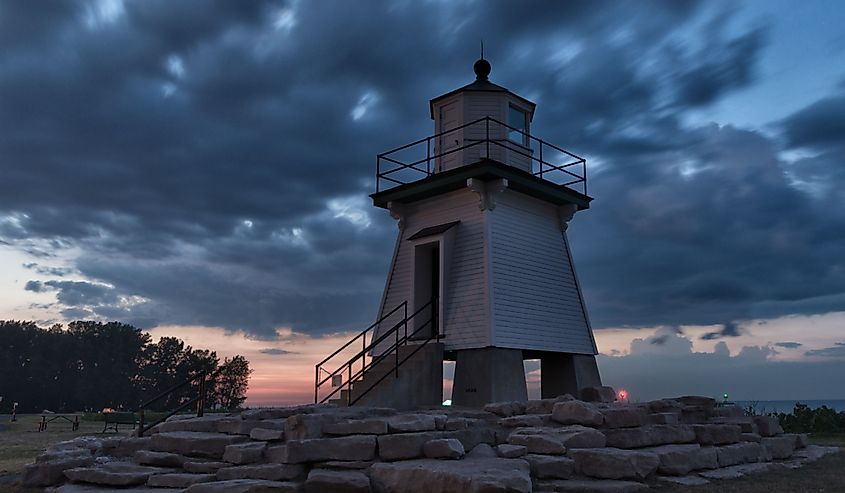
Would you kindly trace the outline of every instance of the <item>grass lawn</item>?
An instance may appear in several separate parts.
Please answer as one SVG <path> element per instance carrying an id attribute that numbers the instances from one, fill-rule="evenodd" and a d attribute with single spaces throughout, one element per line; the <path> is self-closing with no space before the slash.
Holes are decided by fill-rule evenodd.
<path id="1" fill-rule="evenodd" d="M 45 450 L 51 444 L 71 439 L 78 436 L 89 435 L 106 437 L 110 436 L 127 435 L 131 430 L 131 426 L 126 426 L 126 431 L 121 430 L 119 434 L 113 431 L 109 431 L 101 435 L 104 423 L 93 421 L 80 421 L 79 431 L 71 431 L 71 424 L 61 419 L 48 424 L 46 431 L 38 433 L 38 425 L 41 419 L 39 415 L 18 415 L 17 422 L 9 423 L 9 415 L 0 415 L 0 423 L 11 425 L 10 430 L 0 431 L 0 491 L 8 492 L 42 491 L 38 489 L 12 489 L 10 482 L 23 471 L 23 466 L 34 461 L 35 457 Z"/>
<path id="2" fill-rule="evenodd" d="M 695 487 L 667 486 L 653 490 L 660 493 L 677 492 L 704 493 L 772 493 L 835 492 L 845 492 L 845 450 L 835 454 L 829 455 L 817 461 L 794 470 L 780 470 L 746 477 L 738 479 L 713 481 L 709 484 Z M 845 447 L 845 434 L 820 434 L 811 436 L 811 443 L 816 445 Z"/>

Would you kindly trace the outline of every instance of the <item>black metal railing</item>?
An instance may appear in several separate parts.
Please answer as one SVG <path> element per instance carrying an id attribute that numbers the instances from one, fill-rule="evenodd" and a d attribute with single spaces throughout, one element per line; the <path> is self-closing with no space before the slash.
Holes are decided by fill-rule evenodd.
<path id="1" fill-rule="evenodd" d="M 143 403 L 139 407 L 139 422 L 138 437 L 143 437 L 144 434 L 155 426 L 163 422 L 172 416 L 186 409 L 196 403 L 196 417 L 202 417 L 204 413 L 208 383 L 216 376 L 217 371 L 210 373 L 207 371 L 202 371 L 196 375 L 160 393 Z M 181 404 L 175 409 L 151 423 L 146 425 L 145 412 L 154 403 L 174 393 L 194 384 L 196 384 L 197 390 L 196 396 L 189 399 Z"/>
<path id="2" fill-rule="evenodd" d="M 435 298 L 408 315 L 408 302 L 404 301 L 338 349 L 315 366 L 315 403 L 324 403 L 343 390 L 347 391 L 348 405 L 352 406 L 392 373 L 398 378 L 400 367 L 427 344 L 433 340 L 439 342 L 441 335 L 436 322 L 438 316 L 437 301 Z M 371 369 L 389 358 L 393 358 L 393 366 L 379 378 L 366 388 L 358 392 L 358 387 L 353 397 L 353 384 L 362 382 L 365 374 Z M 336 367 L 332 372 L 324 368 L 331 360 L 350 347 L 360 339 L 362 343 L 362 349 Z M 374 329 L 395 315 L 402 313 L 402 319 L 392 325 L 390 329 L 373 339 Z M 407 345 L 410 340 L 416 348 L 408 354 L 400 358 L 399 348 Z M 330 382 L 335 389 L 320 398 L 320 387 Z M 428 314 L 429 318 L 423 322 L 418 322 L 416 317 Z M 334 385 L 337 378 L 341 380 L 340 384 Z M 409 323 L 413 327 L 409 334 Z M 366 342 L 369 335 L 370 343 Z M 415 322 L 417 327 L 413 328 Z"/>
<path id="3" fill-rule="evenodd" d="M 507 164 L 518 164 L 532 174 L 561 186 L 567 187 L 587 195 L 586 172 L 586 159 L 490 117 L 484 117 L 466 124 L 416 141 L 377 155 L 376 193 L 425 178 L 441 170 L 446 159 L 465 159 L 457 165 L 470 164 L 462 153 L 469 150 L 477 150 L 480 156 L 495 160 L 495 152 L 507 151 L 510 155 L 499 160 Z M 521 142 L 512 139 L 515 135 Z"/>

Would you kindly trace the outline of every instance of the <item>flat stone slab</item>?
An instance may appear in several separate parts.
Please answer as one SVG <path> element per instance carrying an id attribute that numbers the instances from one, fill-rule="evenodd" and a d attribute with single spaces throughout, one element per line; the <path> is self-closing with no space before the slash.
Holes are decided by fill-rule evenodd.
<path id="1" fill-rule="evenodd" d="M 150 443 L 149 449 L 154 451 L 169 452 L 182 455 L 221 459 L 227 446 L 248 441 L 248 437 L 218 433 L 179 431 L 180 432 L 172 432 L 160 433 L 153 436 Z"/>
<path id="2" fill-rule="evenodd" d="M 327 492 L 338 493 L 368 493 L 371 491 L 370 486 L 370 480 L 364 472 L 354 471 L 342 471 L 319 469 L 313 469 L 308 475 L 307 479 L 303 486 L 304 493 L 323 493 Z"/>
<path id="3" fill-rule="evenodd" d="M 369 471 L 374 491 L 381 493 L 493 493 L 497 492 L 520 493 L 528 493 L 532 491 L 532 486 L 528 462 L 519 459 L 490 458 L 492 459 L 467 459 L 456 461 L 451 461 L 428 459 L 414 460 L 391 463 L 375 463 Z"/>
<path id="4" fill-rule="evenodd" d="M 576 461 L 576 470 L 585 475 L 601 479 L 631 479 L 642 480 L 657 470 L 660 463 L 657 453 L 610 448 L 594 448 L 592 449 L 574 449 L 569 451 L 567 455 Z"/>
<path id="5" fill-rule="evenodd" d="M 283 462 L 296 464 L 297 463 L 336 460 L 371 460 L 375 458 L 376 452 L 376 435 L 355 435 L 335 438 L 295 440 L 289 440 L 286 444 L 286 458 Z"/>
<path id="6" fill-rule="evenodd" d="M 304 475 L 305 469 L 303 465 L 283 464 L 254 464 L 220 468 L 216 473 L 217 480 L 251 479 L 276 481 L 291 480 Z"/>
<path id="7" fill-rule="evenodd" d="M 685 476 L 657 476 L 656 480 L 660 482 L 665 483 L 683 486 L 699 486 L 711 483 L 706 479 L 696 475 L 687 475 Z"/>
<path id="8" fill-rule="evenodd" d="M 537 481 L 537 491 L 561 492 L 612 493 L 631 493 L 645 491 L 649 489 L 647 485 L 641 483 L 629 481 L 609 480 L 556 480 L 552 481 Z"/>
<path id="9" fill-rule="evenodd" d="M 290 482 L 282 482 L 262 480 L 231 480 L 206 483 L 202 483 L 193 485 L 184 490 L 184 493 L 298 493 L 299 484 Z"/>
<path id="10" fill-rule="evenodd" d="M 79 482 L 110 486 L 133 486 L 145 484 L 149 477 L 155 474 L 160 474 L 176 472 L 176 469 L 141 466 L 130 463 L 120 462 L 112 462 L 96 466 L 69 469 L 63 472 L 67 478 L 74 482 Z"/>
<path id="11" fill-rule="evenodd" d="M 160 488 L 144 487 L 116 488 L 78 484 L 66 484 L 50 491 L 57 493 L 182 493 L 184 490 L 180 488 Z"/>
<path id="12" fill-rule="evenodd" d="M 147 482 L 147 486 L 155 487 L 178 488 L 185 488 L 194 484 L 215 481 L 216 479 L 214 474 L 171 473 L 170 473 L 150 476 Z"/>
<path id="13" fill-rule="evenodd" d="M 699 475 L 707 479 L 735 479 L 743 477 L 750 474 L 754 474 L 763 473 L 769 471 L 775 465 L 768 463 L 754 463 L 750 464 L 742 464 L 708 471 L 700 472 Z"/>

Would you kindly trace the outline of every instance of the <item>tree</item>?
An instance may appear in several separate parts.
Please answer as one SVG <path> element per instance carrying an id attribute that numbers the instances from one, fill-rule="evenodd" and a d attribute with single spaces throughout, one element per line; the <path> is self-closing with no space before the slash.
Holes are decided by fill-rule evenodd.
<path id="1" fill-rule="evenodd" d="M 248 386 L 249 377 L 253 370 L 249 368 L 249 363 L 243 356 L 237 355 L 230 359 L 225 357 L 223 364 L 219 367 L 213 388 L 210 393 L 209 405 L 217 406 L 227 409 L 234 409 L 239 407 L 246 399 L 246 393 Z"/>

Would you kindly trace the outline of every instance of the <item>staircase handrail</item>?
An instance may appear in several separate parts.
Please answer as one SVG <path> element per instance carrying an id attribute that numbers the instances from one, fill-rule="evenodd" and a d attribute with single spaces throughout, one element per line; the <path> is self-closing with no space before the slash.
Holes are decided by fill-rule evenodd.
<path id="1" fill-rule="evenodd" d="M 407 316 L 407 301 L 404 301 L 386 315 L 381 318 L 367 329 L 356 336 L 327 358 L 315 365 L 315 403 L 322 403 L 328 400 L 344 387 L 340 385 L 322 399 L 319 398 L 319 388 L 333 377 L 346 371 L 348 372 L 347 383 L 351 391 L 351 382 L 363 375 L 366 370 L 386 358 L 392 351 L 396 350 L 397 364 L 395 370 L 398 375 L 398 346 L 403 345 L 423 327 L 432 321 L 427 321 L 419 328 L 409 335 L 407 329 L 407 323 L 430 306 L 434 306 L 436 311 L 436 300 L 431 300 Z M 374 327 L 396 312 L 405 306 L 405 317 L 394 325 L 387 331 L 369 344 L 364 343 L 361 351 L 354 355 L 332 372 L 323 369 L 322 365 Z M 373 357 L 368 365 L 365 358 L 367 353 L 372 351 L 390 336 L 394 336 L 396 340 L 392 346 L 377 356 Z M 362 362 L 361 369 L 352 374 L 352 365 L 360 358 Z M 399 329 L 404 326 L 406 334 L 400 340 Z M 329 374 L 321 380 L 320 375 L 321 370 Z M 437 336 L 439 341 L 439 329 Z"/>
<path id="2" fill-rule="evenodd" d="M 197 403 L 197 417 L 202 417 L 204 413 L 207 383 L 206 382 L 214 378 L 220 372 L 221 368 L 219 368 L 210 373 L 206 370 L 201 371 L 182 382 L 175 385 L 163 391 L 139 405 L 139 427 L 137 436 L 141 437 L 149 430 L 192 405 Z M 199 379 L 199 387 L 197 396 L 192 398 L 178 406 L 178 407 L 150 424 L 146 424 L 145 419 L 145 411 L 150 405 L 159 400 L 186 386 L 190 385 Z"/>
<path id="3" fill-rule="evenodd" d="M 414 350 L 399 361 L 398 354 L 398 344 L 395 348 L 397 359 L 394 369 L 397 373 L 398 377 L 398 368 L 411 358 L 427 344 L 436 338 L 439 343 L 439 329 L 434 336 L 431 335 L 420 343 L 414 345 L 417 346 Z M 394 371 L 389 371 L 380 377 L 370 386 L 359 395 L 353 399 L 350 388 L 349 402 L 350 407 L 356 403 L 374 388 L 382 381 Z M 420 327 L 411 334 L 400 341 L 401 345 L 407 345 L 407 341 L 431 323 L 433 318 L 427 321 Z M 389 352 L 384 353 L 389 355 Z"/>

